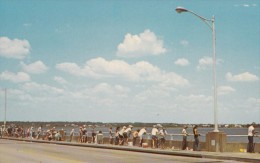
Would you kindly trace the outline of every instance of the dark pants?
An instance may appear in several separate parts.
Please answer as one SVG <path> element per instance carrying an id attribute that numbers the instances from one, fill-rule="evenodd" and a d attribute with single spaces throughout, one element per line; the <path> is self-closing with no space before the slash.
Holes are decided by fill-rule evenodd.
<path id="1" fill-rule="evenodd" d="M 253 140 L 253 136 L 248 136 L 248 142 L 249 140 L 247 148 L 247 152 L 252 153 L 254 152 L 254 145 Z"/>
<path id="2" fill-rule="evenodd" d="M 166 139 L 163 137 L 164 138 L 160 138 L 160 146 L 163 150 L 164 148 Z"/>
<path id="3" fill-rule="evenodd" d="M 135 146 L 137 138 L 138 137 L 133 137 L 133 146 Z"/>
<path id="4" fill-rule="evenodd" d="M 143 138 L 141 137 L 140 136 L 140 141 L 139 146 L 142 147 L 143 142 Z"/>
<path id="5" fill-rule="evenodd" d="M 118 145 L 119 143 L 119 137 L 117 135 L 115 138 L 115 145 Z"/>
<path id="6" fill-rule="evenodd" d="M 109 143 L 112 144 L 113 144 L 113 137 L 110 137 L 109 139 Z"/>
<path id="7" fill-rule="evenodd" d="M 186 150 L 187 146 L 187 136 L 183 136 L 182 149 L 182 150 Z"/>
<path id="8" fill-rule="evenodd" d="M 193 138 L 195 139 L 194 142 L 194 149 L 192 150 L 196 151 L 199 151 L 200 150 L 199 147 L 199 138 L 197 137 Z"/>

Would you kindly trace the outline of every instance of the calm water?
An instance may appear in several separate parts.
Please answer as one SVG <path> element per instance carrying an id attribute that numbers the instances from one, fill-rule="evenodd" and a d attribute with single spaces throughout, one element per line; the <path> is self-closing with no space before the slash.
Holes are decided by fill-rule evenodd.
<path id="1" fill-rule="evenodd" d="M 227 142 L 248 142 L 247 133 L 248 128 L 219 128 L 219 131 L 221 131 L 227 134 Z M 200 141 L 204 142 L 206 139 L 205 134 L 206 136 L 206 133 L 213 131 L 213 128 L 198 128 L 198 132 L 201 134 L 200 139 Z M 182 128 L 166 128 L 168 134 L 181 134 Z M 108 132 L 109 128 L 105 127 L 99 127 L 95 128 L 95 131 L 102 131 L 105 137 L 107 136 L 108 138 Z M 181 141 L 182 140 L 182 136 L 175 135 L 171 136 L 169 135 L 165 138 L 168 140 L 177 140 Z M 79 127 L 74 127 L 68 126 L 63 128 L 66 132 L 67 134 L 72 130 L 70 129 L 74 128 L 76 133 L 79 131 Z M 260 143 L 260 137 L 255 137 L 254 140 L 254 142 Z M 188 128 L 187 131 L 188 133 L 192 134 L 192 128 Z M 87 128 L 89 135 L 90 137 L 91 132 L 91 128 Z M 192 136 L 188 136 L 188 140 L 193 140 L 193 136 L 191 135 Z M 147 132 L 150 133 L 152 128 L 147 128 Z M 142 129 L 140 128 L 134 127 L 133 130 Z M 50 128 L 44 127 L 42 128 L 45 130 L 49 129 Z M 260 129 L 256 129 L 257 132 L 258 130 L 258 134 L 260 133 Z M 115 131 L 115 127 L 113 127 L 113 132 Z M 146 134 L 146 138 L 149 138 L 148 134 L 147 136 Z M 242 136 L 236 136 L 237 135 L 244 135 Z M 58 128 L 56 129 L 60 129 L 62 128 Z M 231 136 L 231 135 L 235 135 L 235 136 Z"/>

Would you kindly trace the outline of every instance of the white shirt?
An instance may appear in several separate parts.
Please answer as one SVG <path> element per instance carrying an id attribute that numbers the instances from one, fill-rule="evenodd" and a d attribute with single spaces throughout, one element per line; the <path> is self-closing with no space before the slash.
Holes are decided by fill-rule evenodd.
<path id="1" fill-rule="evenodd" d="M 70 136 L 74 136 L 74 130 L 75 129 L 71 130 L 70 135 Z"/>
<path id="2" fill-rule="evenodd" d="M 157 128 L 153 128 L 152 131 L 152 135 L 156 136 L 158 132 L 158 129 Z"/>
<path id="3" fill-rule="evenodd" d="M 168 134 L 166 130 L 161 129 L 160 131 L 160 135 L 163 137 L 164 137 Z"/>
<path id="4" fill-rule="evenodd" d="M 37 131 L 40 132 L 41 132 L 41 127 L 39 127 Z"/>
<path id="5" fill-rule="evenodd" d="M 251 124 L 251 126 L 249 126 L 248 131 L 248 136 L 254 136 L 254 128 Z"/>
<path id="6" fill-rule="evenodd" d="M 129 133 L 127 132 L 131 132 L 131 128 L 127 128 L 124 132 Z"/>
<path id="7" fill-rule="evenodd" d="M 145 132 L 146 134 L 146 130 L 147 129 L 143 128 L 139 131 L 138 135 L 139 137 L 143 135 Z"/>
<path id="8" fill-rule="evenodd" d="M 183 136 L 187 136 L 188 135 L 186 129 L 184 127 L 182 131 Z"/>
<path id="9" fill-rule="evenodd" d="M 125 130 L 124 128 L 119 131 L 119 135 L 123 135 L 123 134 Z"/>

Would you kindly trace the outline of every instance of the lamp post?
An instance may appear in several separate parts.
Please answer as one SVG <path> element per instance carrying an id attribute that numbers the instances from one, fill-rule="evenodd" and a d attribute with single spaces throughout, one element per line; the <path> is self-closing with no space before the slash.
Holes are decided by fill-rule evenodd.
<path id="1" fill-rule="evenodd" d="M 207 19 L 197 14 L 192 11 L 186 9 L 182 7 L 178 7 L 175 9 L 177 13 L 188 12 L 192 14 L 200 19 L 211 29 L 212 33 L 212 37 L 213 53 L 212 59 L 213 65 L 213 74 L 214 92 L 214 98 L 213 102 L 214 114 L 214 132 L 219 132 L 218 128 L 217 113 L 217 92 L 216 75 L 216 39 L 215 24 L 215 18 L 213 15 L 211 19 Z"/>
<path id="2" fill-rule="evenodd" d="M 5 89 L 5 111 L 4 124 L 4 132 L 6 128 L 6 115 L 7 101 L 7 89 L 5 87 L 4 91 Z"/>

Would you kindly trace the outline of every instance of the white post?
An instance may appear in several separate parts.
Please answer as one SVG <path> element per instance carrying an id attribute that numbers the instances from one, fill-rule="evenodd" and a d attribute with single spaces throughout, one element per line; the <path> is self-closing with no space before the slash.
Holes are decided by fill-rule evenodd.
<path id="1" fill-rule="evenodd" d="M 215 18 L 213 15 L 212 20 L 212 37 L 213 41 L 212 39 L 213 47 L 213 59 L 212 57 L 213 63 L 213 74 L 214 90 L 214 100 L 213 98 L 214 102 L 213 101 L 214 108 L 213 106 L 214 110 L 214 132 L 219 132 L 218 127 L 218 121 L 217 116 L 218 118 L 217 113 L 218 115 L 217 108 L 217 90 L 216 73 L 216 39 L 215 22 Z"/>
<path id="2" fill-rule="evenodd" d="M 6 128 L 6 115 L 7 101 L 7 89 L 5 87 L 5 111 L 4 124 L 4 132 Z"/>

